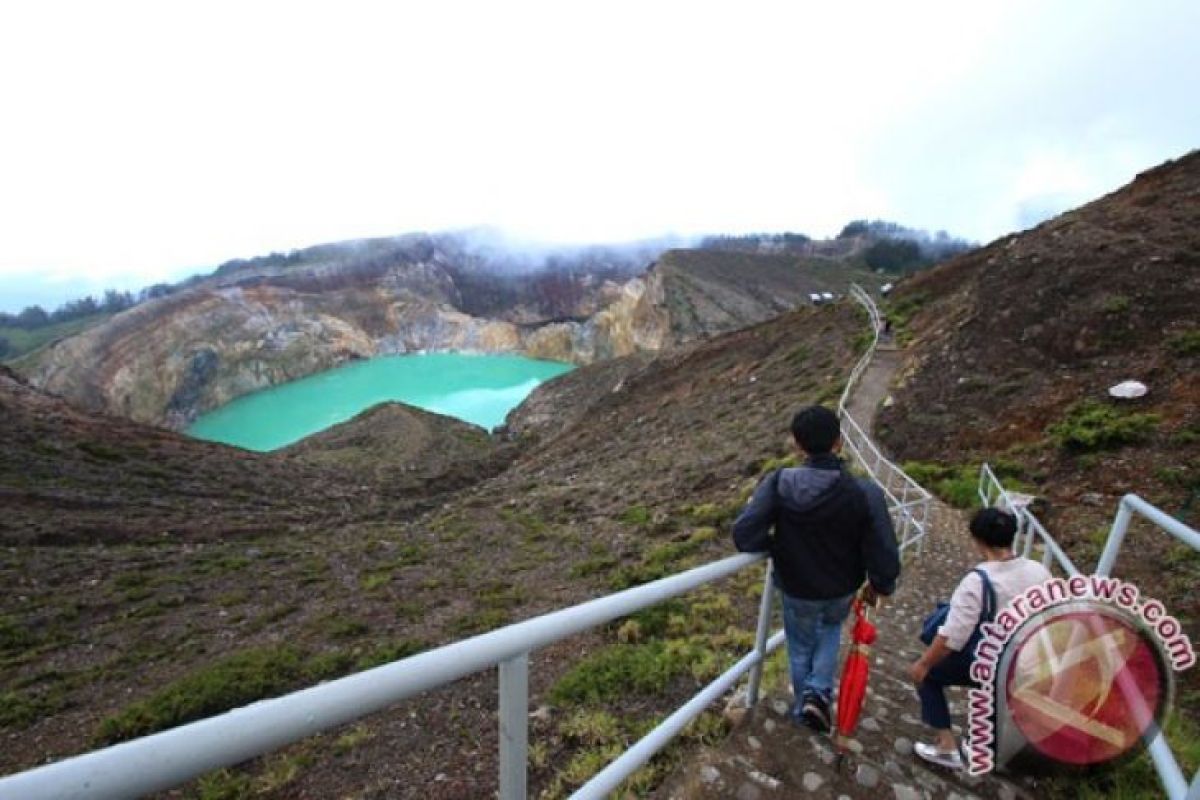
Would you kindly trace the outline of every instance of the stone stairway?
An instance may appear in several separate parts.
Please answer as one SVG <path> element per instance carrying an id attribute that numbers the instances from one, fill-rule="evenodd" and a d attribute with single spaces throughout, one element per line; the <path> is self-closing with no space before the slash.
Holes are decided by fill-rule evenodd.
<path id="1" fill-rule="evenodd" d="M 934 511 L 934 523 L 920 553 L 908 556 L 897 592 L 872 618 L 880 633 L 873 650 L 869 687 L 861 721 L 847 757 L 839 761 L 831 738 L 793 725 L 786 715 L 791 703 L 790 687 L 770 686 L 757 707 L 743 715 L 723 744 L 702 752 L 667 781 L 655 795 L 662 800 L 805 798 L 886 798 L 890 800 L 950 800 L 1035 798 L 1039 795 L 1034 780 L 992 775 L 974 777 L 928 765 L 913 754 L 913 741 L 929 740 L 929 732 L 920 721 L 918 699 L 906 669 L 924 648 L 918 638 L 921 622 L 938 599 L 947 599 L 959 579 L 977 562 L 970 547 L 962 513 L 939 504 Z M 950 689 L 951 710 L 959 727 L 965 720 L 965 689 Z"/>

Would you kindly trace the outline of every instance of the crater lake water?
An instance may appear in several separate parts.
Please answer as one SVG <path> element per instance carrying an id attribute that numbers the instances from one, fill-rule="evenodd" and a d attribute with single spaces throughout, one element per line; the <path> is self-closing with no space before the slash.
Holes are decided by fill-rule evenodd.
<path id="1" fill-rule="evenodd" d="M 380 402 L 397 401 L 460 419 L 490 429 L 503 423 L 506 414 L 544 381 L 573 369 L 572 365 L 508 355 L 481 355 L 454 353 L 435 353 L 381 357 L 360 361 L 237 398 L 226 405 L 198 418 L 185 432 L 196 438 L 225 443 L 263 452 L 276 449 L 345 421 Z"/>

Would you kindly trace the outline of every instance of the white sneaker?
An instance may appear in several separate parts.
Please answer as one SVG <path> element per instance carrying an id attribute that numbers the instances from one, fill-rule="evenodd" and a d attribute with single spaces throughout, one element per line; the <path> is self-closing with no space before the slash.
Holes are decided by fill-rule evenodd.
<path id="1" fill-rule="evenodd" d="M 948 752 L 942 750 L 935 745 L 917 742 L 914 746 L 914 752 L 921 758 L 926 761 L 951 770 L 962 770 L 964 766 L 962 755 L 958 749 Z"/>

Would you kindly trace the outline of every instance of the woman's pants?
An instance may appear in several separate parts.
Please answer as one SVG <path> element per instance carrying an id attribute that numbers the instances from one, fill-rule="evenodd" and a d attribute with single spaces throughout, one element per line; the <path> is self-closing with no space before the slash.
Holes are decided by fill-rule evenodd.
<path id="1" fill-rule="evenodd" d="M 973 686 L 974 682 L 969 675 L 969 669 L 972 662 L 973 641 L 969 648 L 965 647 L 962 651 L 953 652 L 931 668 L 917 689 L 920 698 L 923 722 L 936 729 L 951 729 L 951 719 L 945 693 L 946 686 Z"/>

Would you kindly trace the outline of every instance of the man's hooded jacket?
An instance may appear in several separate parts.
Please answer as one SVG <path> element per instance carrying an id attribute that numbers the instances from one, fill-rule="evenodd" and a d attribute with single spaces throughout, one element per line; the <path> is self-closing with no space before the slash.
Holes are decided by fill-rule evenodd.
<path id="1" fill-rule="evenodd" d="M 899 554 L 883 491 L 873 481 L 855 478 L 844 470 L 841 460 L 832 454 L 811 457 L 805 466 L 774 471 L 759 484 L 750 502 L 734 523 L 733 537 L 739 552 L 769 552 L 773 560 L 777 585 L 789 596 L 804 599 L 832 599 L 854 593 L 867 579 L 880 596 L 893 593 L 900 569 Z"/>

